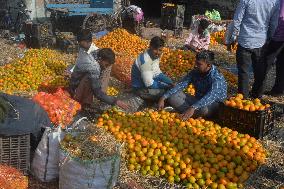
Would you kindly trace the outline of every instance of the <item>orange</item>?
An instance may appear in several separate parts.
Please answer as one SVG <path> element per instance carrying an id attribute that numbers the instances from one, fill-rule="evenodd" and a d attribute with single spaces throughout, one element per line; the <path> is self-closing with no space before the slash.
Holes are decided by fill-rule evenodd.
<path id="1" fill-rule="evenodd" d="M 251 105 L 249 109 L 249 111 L 254 112 L 252 111 L 256 111 L 256 109 L 254 105 Z"/>
<path id="2" fill-rule="evenodd" d="M 180 175 L 180 179 L 183 180 L 187 177 L 187 175 L 183 173 L 181 174 Z"/>
<path id="3" fill-rule="evenodd" d="M 237 94 L 237 96 L 235 96 L 242 100 L 244 98 L 243 94 L 239 94 L 241 93 Z"/>

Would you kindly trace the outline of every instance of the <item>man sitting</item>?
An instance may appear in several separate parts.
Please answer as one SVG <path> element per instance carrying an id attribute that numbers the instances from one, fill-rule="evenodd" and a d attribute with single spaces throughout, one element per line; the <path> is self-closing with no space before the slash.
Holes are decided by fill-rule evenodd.
<path id="1" fill-rule="evenodd" d="M 202 50 L 208 50 L 210 42 L 210 35 L 207 29 L 210 24 L 208 20 L 204 19 L 202 19 L 201 21 L 200 19 L 198 26 L 194 29 L 191 32 L 186 40 L 185 45 L 185 49 L 194 51 L 195 52 L 199 52 Z"/>
<path id="2" fill-rule="evenodd" d="M 196 68 L 190 72 L 173 88 L 164 94 L 159 101 L 158 105 L 159 109 L 165 108 L 164 107 L 165 100 L 169 98 L 169 104 L 173 107 L 181 113 L 181 119 L 186 120 L 193 116 L 198 117 L 211 117 L 215 113 L 218 106 L 218 102 L 223 101 L 227 96 L 227 84 L 222 74 L 220 74 L 216 67 L 212 64 L 214 60 L 214 56 L 213 52 L 209 51 L 202 51 L 196 55 Z M 190 83 L 194 85 L 196 92 L 195 97 L 184 93 L 183 90 L 187 88 Z"/>
<path id="3" fill-rule="evenodd" d="M 101 101 L 110 105 L 116 105 L 124 109 L 128 108 L 127 104 L 113 97 L 106 95 L 102 88 L 102 80 L 101 78 L 102 74 L 105 70 L 109 70 L 110 66 L 115 63 L 115 54 L 111 49 L 107 48 L 99 49 L 92 45 L 92 34 L 87 30 L 83 30 L 78 34 L 77 39 L 80 47 L 78 57 L 73 71 L 71 76 L 70 85 L 70 92 L 74 99 L 81 103 L 84 107 L 88 108 L 93 105 L 94 101 L 94 96 Z"/>
<path id="4" fill-rule="evenodd" d="M 138 56 L 134 63 L 132 67 L 131 78 L 132 88 L 136 94 L 142 98 L 142 99 L 155 101 L 159 99 L 164 93 L 168 89 L 173 86 L 173 81 L 160 71 L 159 63 L 160 57 L 162 53 L 162 49 L 164 46 L 164 41 L 159 37 L 155 37 L 151 39 L 150 46 L 146 51 Z"/>

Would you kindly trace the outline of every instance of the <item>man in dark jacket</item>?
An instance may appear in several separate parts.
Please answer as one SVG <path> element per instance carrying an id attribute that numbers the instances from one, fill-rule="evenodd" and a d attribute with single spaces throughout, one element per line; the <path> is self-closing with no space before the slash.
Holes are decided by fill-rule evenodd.
<path id="1" fill-rule="evenodd" d="M 169 99 L 169 104 L 179 112 L 181 113 L 181 119 L 186 120 L 193 116 L 198 117 L 214 117 L 216 112 L 218 112 L 218 103 L 225 100 L 227 96 L 227 84 L 224 77 L 217 69 L 213 64 L 214 58 L 214 52 L 204 50 L 197 54 L 196 57 L 195 69 L 191 71 L 174 87 L 165 93 L 160 99 L 158 105 L 159 110 L 164 108 L 165 100 Z M 196 90 L 195 96 L 189 95 L 182 92 L 192 83 Z"/>

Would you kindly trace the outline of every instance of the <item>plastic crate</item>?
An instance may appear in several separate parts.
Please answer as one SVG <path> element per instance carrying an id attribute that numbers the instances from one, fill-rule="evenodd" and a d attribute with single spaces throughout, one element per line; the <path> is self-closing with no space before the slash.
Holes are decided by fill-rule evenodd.
<path id="1" fill-rule="evenodd" d="M 184 18 L 185 6 L 183 5 L 165 6 L 167 5 L 162 4 L 161 15 L 162 17 L 167 16 L 171 16 Z"/>
<path id="2" fill-rule="evenodd" d="M 223 102 L 222 104 L 221 102 L 218 114 L 218 121 L 221 125 L 237 131 L 244 134 L 248 134 L 258 139 L 262 138 L 266 135 L 270 133 L 274 127 L 275 117 L 275 104 L 271 104 L 270 108 L 263 111 L 259 111 L 251 112 L 231 107 L 226 106 Z"/>
<path id="3" fill-rule="evenodd" d="M 161 28 L 164 29 L 174 30 L 175 29 L 183 28 L 183 20 L 184 22 L 183 18 L 177 17 L 170 16 L 166 17 L 162 17 L 161 20 Z"/>
<path id="4" fill-rule="evenodd" d="M 25 134 L 27 135 L 7 136 L 0 136 L 0 163 L 2 164 L 6 164 L 10 166 L 14 167 L 21 171 L 26 175 L 27 175 L 30 167 L 30 134 Z"/>

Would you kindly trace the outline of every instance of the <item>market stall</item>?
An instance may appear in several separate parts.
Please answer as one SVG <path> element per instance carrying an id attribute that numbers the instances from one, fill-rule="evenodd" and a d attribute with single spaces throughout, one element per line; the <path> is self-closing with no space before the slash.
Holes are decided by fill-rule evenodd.
<path id="1" fill-rule="evenodd" d="M 66 62 L 62 53 L 48 49 L 30 49 L 25 52 L 24 56 L 13 59 L 10 64 L 0 67 L 0 86 L 1 96 L 6 101 L 0 100 L 0 133 L 6 136 L 0 138 L 1 150 L 0 161 L 8 164 L 29 173 L 49 188 L 72 188 L 76 189 L 82 186 L 90 188 L 120 188 L 131 185 L 139 185 L 144 188 L 150 189 L 155 188 L 243 188 L 250 181 L 249 177 L 253 176 L 271 160 L 264 139 L 276 130 L 275 117 L 275 111 L 273 103 L 263 102 L 257 99 L 245 100 L 242 96 L 231 93 L 232 98 L 228 98 L 223 104 L 223 108 L 218 120 L 206 120 L 201 118 L 182 121 L 177 113 L 171 112 L 154 110 L 152 106 L 147 106 L 140 110 L 134 109 L 129 112 L 124 112 L 116 108 L 112 108 L 97 116 L 92 120 L 82 117 L 80 104 L 72 99 L 66 89 L 68 82 L 64 71 L 73 61 Z M 122 29 L 116 29 L 93 41 L 99 47 L 112 48 L 117 56 L 116 62 L 113 67 L 112 74 L 117 85 L 113 83 L 107 90 L 107 95 L 122 96 L 133 107 L 139 106 L 144 103 L 129 94 L 131 67 L 135 59 L 139 54 L 147 49 L 149 42 Z M 166 47 L 163 51 L 160 64 L 162 71 L 172 78 L 178 80 L 190 70 L 194 68 L 195 54 L 189 51 L 174 49 Z M 217 68 L 223 73 L 230 88 L 236 89 L 237 79 L 234 74 L 223 68 Z M 224 37 L 224 30 L 212 34 L 212 43 L 220 46 Z M 38 139 L 32 160 L 30 162 L 30 134 Z M 8 172 L 12 172 L 20 178 L 23 188 L 27 188 L 27 179 L 13 169 L 7 168 Z M 184 91 L 194 96 L 196 91 L 191 83 Z M 10 164 L 16 155 L 21 162 L 17 165 Z M 7 162 L 3 161 L 6 153 L 10 155 Z M 36 135 L 41 133 L 41 128 L 45 128 L 43 135 Z M 5 183 L 0 174 L 0 184 Z M 281 149 L 275 144 L 273 149 Z M 42 188 L 38 186 L 30 186 L 31 188 Z M 19 94 L 27 98 L 14 96 Z M 275 152 L 271 157 L 276 157 Z"/>

